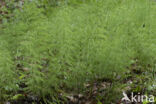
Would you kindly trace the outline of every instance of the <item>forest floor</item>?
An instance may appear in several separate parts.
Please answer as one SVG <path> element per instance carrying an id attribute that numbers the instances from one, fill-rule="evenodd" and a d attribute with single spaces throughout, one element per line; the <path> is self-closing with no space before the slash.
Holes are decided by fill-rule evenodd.
<path id="1" fill-rule="evenodd" d="M 127 73 L 126 74 L 124 78 L 121 78 L 121 76 L 117 76 L 116 80 L 108 79 L 97 79 L 96 81 L 84 84 L 84 85 L 86 88 L 86 90 L 82 93 L 76 93 L 72 91 L 66 90 L 68 91 L 61 91 L 60 89 L 60 99 L 63 103 L 65 101 L 69 103 L 67 104 L 107 104 L 106 101 L 111 100 L 108 102 L 113 102 L 110 104 L 154 104 L 156 103 L 152 103 L 148 102 L 149 103 L 138 101 L 138 99 L 139 97 L 147 95 L 148 96 L 156 96 L 156 78 L 155 76 L 156 72 L 153 72 L 153 70 L 149 71 L 142 71 L 140 70 L 141 66 L 138 66 L 137 63 L 133 63 L 129 69 L 128 67 L 129 72 Z M 27 94 L 20 92 L 15 97 L 14 95 L 15 100 L 5 102 L 5 104 L 40 104 L 42 101 L 42 104 L 44 104 L 44 100 L 39 98 L 39 97 Z M 136 96 L 136 101 L 132 102 L 124 100 L 121 99 L 124 97 L 124 94 L 127 94 L 127 96 L 130 100 L 133 93 L 134 95 L 132 96 Z M 65 98 L 67 100 L 64 100 L 64 96 Z"/>

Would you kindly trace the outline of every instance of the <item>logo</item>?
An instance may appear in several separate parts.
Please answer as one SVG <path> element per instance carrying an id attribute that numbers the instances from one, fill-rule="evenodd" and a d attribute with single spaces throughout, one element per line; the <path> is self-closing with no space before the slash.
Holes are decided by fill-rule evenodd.
<path id="1" fill-rule="evenodd" d="M 140 93 L 136 94 L 135 95 L 132 91 L 130 97 L 124 92 L 123 91 L 123 94 L 124 98 L 123 96 L 122 101 L 134 102 L 138 103 L 136 102 L 148 102 L 152 103 L 155 102 L 155 96 L 151 95 L 141 95 Z"/>

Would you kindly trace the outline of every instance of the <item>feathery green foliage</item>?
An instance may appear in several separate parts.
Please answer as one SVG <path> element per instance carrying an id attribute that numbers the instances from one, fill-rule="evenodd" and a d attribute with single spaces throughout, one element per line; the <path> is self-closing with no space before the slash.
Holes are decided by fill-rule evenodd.
<path id="1" fill-rule="evenodd" d="M 87 3 L 82 3 L 76 7 L 73 5 L 63 5 L 53 11 L 48 11 L 48 16 L 44 15 L 44 8 L 38 8 L 35 2 L 25 3 L 22 9 L 14 11 L 16 16 L 10 20 L 12 21 L 3 25 L 3 29 L 1 31 L 0 40 L 1 38 L 0 47 L 0 80 L 1 94 L 9 90 L 16 91 L 18 82 L 15 80 L 18 80 L 17 73 L 25 73 L 25 71 L 20 71 L 27 69 L 26 74 L 24 81 L 20 79 L 22 82 L 26 84 L 25 90 L 28 94 L 30 92 L 35 95 L 39 95 L 43 97 L 49 95 L 52 97 L 56 97 L 60 88 L 64 88 L 62 89 L 70 88 L 78 91 L 83 88 L 83 84 L 96 78 L 110 78 L 115 79 L 117 75 L 122 75 L 128 70 L 125 68 L 129 67 L 133 59 L 137 59 L 142 66 L 146 69 L 149 64 L 152 68 L 156 62 L 156 34 L 155 36 L 156 21 L 155 8 L 150 1 L 146 0 L 91 0 Z M 74 4 L 79 2 L 68 0 L 69 4 Z M 44 0 L 47 4 L 50 0 Z"/>

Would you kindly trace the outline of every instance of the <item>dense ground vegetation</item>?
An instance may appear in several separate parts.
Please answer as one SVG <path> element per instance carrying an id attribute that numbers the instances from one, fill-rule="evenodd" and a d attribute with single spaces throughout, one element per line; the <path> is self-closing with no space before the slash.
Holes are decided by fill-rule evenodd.
<path id="1" fill-rule="evenodd" d="M 27 99 L 31 97 L 32 101 L 31 103 L 40 102 L 46 102 L 49 104 L 66 103 L 70 100 L 73 100 L 71 94 L 76 94 L 86 96 L 92 94 L 92 90 L 98 89 L 100 83 L 111 84 L 111 86 L 102 91 L 102 93 L 90 98 L 90 102 L 92 100 L 99 103 L 109 104 L 112 102 L 117 103 L 122 97 L 122 90 L 126 91 L 127 86 L 135 87 L 131 90 L 138 92 L 147 89 L 143 93 L 155 92 L 156 88 L 151 86 L 156 85 L 156 37 L 156 5 L 154 1 L 150 0 L 85 0 L 87 1 L 79 0 L 50 0 L 32 0 L 28 2 L 23 1 L 20 4 L 18 0 L 8 6 L 3 5 L 3 10 L 1 10 L 2 16 L 1 14 L 0 37 L 0 102 L 16 101 L 20 99 Z M 133 85 L 127 85 L 128 80 L 134 81 Z"/>

